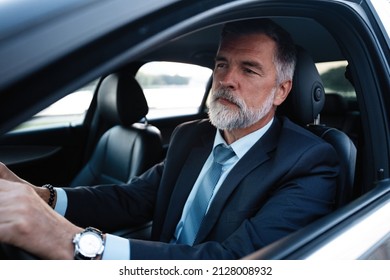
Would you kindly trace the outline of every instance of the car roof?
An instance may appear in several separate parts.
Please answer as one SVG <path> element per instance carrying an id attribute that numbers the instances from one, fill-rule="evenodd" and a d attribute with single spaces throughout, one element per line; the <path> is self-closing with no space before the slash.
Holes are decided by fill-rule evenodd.
<path id="1" fill-rule="evenodd" d="M 154 51 L 147 54 L 142 58 L 149 61 L 167 59 L 194 63 L 209 67 L 212 66 L 214 56 L 218 46 L 218 40 L 222 25 L 218 25 L 195 31 L 168 42 Z M 337 61 L 345 59 L 338 46 L 336 41 L 326 29 L 315 20 L 308 18 L 298 18 L 294 17 L 288 18 L 271 18 L 288 31 L 292 36 L 297 45 L 302 46 L 310 52 L 314 61 L 319 62 Z"/>

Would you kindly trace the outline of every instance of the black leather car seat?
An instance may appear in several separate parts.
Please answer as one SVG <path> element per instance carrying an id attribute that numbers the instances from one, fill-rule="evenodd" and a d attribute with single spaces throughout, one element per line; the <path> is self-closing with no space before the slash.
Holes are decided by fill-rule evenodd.
<path id="1" fill-rule="evenodd" d="M 324 106 L 321 112 L 321 122 L 326 125 L 334 127 L 341 130 L 345 132 L 344 130 L 347 112 L 348 112 L 348 106 L 347 102 L 341 94 L 335 93 L 326 93 L 326 98 Z"/>
<path id="2" fill-rule="evenodd" d="M 321 123 L 325 124 L 325 125 L 337 128 L 342 131 L 346 133 L 351 139 L 356 146 L 358 142 L 358 137 L 360 133 L 360 113 L 355 109 L 351 109 L 347 101 L 342 95 L 338 93 L 333 92 L 331 93 L 326 93 L 326 97 L 324 107 L 321 113 Z"/>
<path id="3" fill-rule="evenodd" d="M 356 157 L 357 153 L 356 148 L 352 140 L 343 132 L 335 128 L 318 123 L 318 117 L 325 103 L 325 93 L 321 78 L 315 65 L 310 55 L 302 48 L 298 48 L 298 58 L 293 80 L 293 87 L 287 99 L 278 109 L 278 114 L 282 114 L 286 115 L 295 122 L 305 127 L 332 145 L 335 149 L 339 156 L 341 165 L 341 171 L 338 180 L 338 191 L 336 199 L 336 207 L 340 207 L 350 201 L 353 197 L 353 190 L 355 174 Z"/>
<path id="4" fill-rule="evenodd" d="M 97 112 L 100 118 L 104 119 L 106 124 L 110 124 L 110 128 L 101 136 L 89 160 L 72 182 L 71 186 L 91 185 L 100 184 L 108 184 L 113 183 L 118 184 L 128 182 L 132 177 L 140 174 L 153 165 L 161 160 L 162 154 L 162 144 L 160 131 L 156 127 L 140 122 L 146 115 L 148 111 L 148 105 L 142 89 L 134 77 L 126 73 L 115 73 L 104 78 L 99 87 L 97 94 Z"/>

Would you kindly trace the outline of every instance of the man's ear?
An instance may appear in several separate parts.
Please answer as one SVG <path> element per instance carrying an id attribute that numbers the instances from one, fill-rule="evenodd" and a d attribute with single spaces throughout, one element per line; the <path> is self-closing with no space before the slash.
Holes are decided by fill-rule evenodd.
<path id="1" fill-rule="evenodd" d="M 275 106 L 279 106 L 288 96 L 289 92 L 290 93 L 292 86 L 292 82 L 291 80 L 287 80 L 287 81 L 282 82 L 275 93 L 274 102 L 273 102 Z"/>

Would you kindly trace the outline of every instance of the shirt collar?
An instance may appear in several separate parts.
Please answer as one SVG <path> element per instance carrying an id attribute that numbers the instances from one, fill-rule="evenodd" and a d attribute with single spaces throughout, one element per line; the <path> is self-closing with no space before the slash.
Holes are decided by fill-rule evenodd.
<path id="1" fill-rule="evenodd" d="M 240 159 L 244 156 L 255 143 L 267 132 L 271 125 L 273 121 L 273 117 L 266 125 L 259 129 L 247 135 L 232 143 L 230 146 L 238 157 Z M 218 129 L 215 138 L 213 148 L 219 144 L 223 144 L 226 146 L 228 146 L 221 133 Z"/>

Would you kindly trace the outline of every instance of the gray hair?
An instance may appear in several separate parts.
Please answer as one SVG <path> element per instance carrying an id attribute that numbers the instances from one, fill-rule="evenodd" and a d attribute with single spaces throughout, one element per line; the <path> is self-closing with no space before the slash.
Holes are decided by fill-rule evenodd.
<path id="1" fill-rule="evenodd" d="M 226 23 L 223 28 L 221 35 L 221 41 L 226 37 L 230 35 L 235 36 L 257 34 L 264 34 L 271 38 L 276 44 L 276 52 L 274 58 L 275 65 L 277 73 L 277 83 L 279 84 L 287 80 L 292 80 L 294 73 L 297 57 L 297 53 L 295 45 L 289 33 L 276 23 L 269 19 L 247 19 L 249 20 L 244 20 Z"/>

